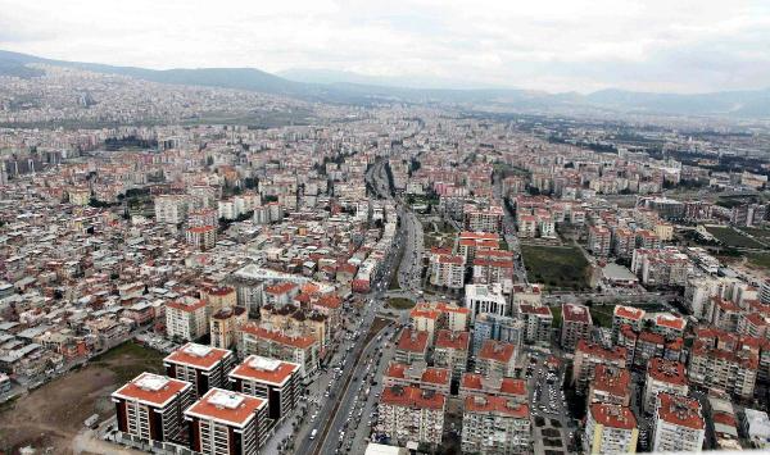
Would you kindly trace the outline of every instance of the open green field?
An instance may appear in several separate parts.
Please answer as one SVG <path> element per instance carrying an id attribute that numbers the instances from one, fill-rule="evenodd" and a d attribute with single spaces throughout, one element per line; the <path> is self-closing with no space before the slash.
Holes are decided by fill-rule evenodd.
<path id="1" fill-rule="evenodd" d="M 398 298 L 390 298 L 388 301 L 388 307 L 399 310 L 404 310 L 413 308 L 416 304 L 414 302 L 406 298 L 396 297 Z"/>
<path id="2" fill-rule="evenodd" d="M 522 245 L 521 249 L 524 263 L 527 270 L 529 281 L 536 283 L 542 283 L 551 289 L 588 290 L 589 264 L 577 247 L 557 247 L 526 245 Z"/>
<path id="3" fill-rule="evenodd" d="M 751 235 L 757 239 L 761 241 L 770 241 L 770 229 L 750 227 L 742 227 L 741 230 Z"/>
<path id="4" fill-rule="evenodd" d="M 770 253 L 750 253 L 746 255 L 748 262 L 748 266 L 756 268 L 770 270 Z"/>
<path id="5" fill-rule="evenodd" d="M 742 248 L 761 249 L 766 247 L 758 242 L 729 227 L 722 227 L 711 226 L 706 227 L 707 231 L 715 237 L 727 247 Z"/>

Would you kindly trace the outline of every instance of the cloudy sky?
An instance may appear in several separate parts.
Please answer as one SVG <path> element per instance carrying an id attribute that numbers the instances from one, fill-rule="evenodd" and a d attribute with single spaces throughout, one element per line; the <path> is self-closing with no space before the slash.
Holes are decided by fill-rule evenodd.
<path id="1" fill-rule="evenodd" d="M 150 0 L 0 0 L 0 48 L 52 58 L 162 69 L 176 67 L 252 67 L 274 72 L 295 68 L 345 71 L 380 77 L 463 86 L 498 86 L 584 92 L 610 87 L 663 92 L 693 92 L 770 87 L 770 0 L 514 0 L 500 1 L 478 0 L 258 0 L 246 1 Z"/>

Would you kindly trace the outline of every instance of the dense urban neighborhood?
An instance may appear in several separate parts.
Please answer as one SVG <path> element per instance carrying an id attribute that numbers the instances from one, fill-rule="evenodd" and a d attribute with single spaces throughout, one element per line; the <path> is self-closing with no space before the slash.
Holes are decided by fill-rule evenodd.
<path id="1" fill-rule="evenodd" d="M 38 77 L 0 76 L 0 450 L 8 453 L 305 454 L 521 454 L 616 453 L 770 449 L 770 125 L 761 122 L 663 116 L 589 118 L 499 110 L 475 105 L 378 101 L 344 104 L 227 88 L 167 84 L 73 67 L 33 64 Z"/>

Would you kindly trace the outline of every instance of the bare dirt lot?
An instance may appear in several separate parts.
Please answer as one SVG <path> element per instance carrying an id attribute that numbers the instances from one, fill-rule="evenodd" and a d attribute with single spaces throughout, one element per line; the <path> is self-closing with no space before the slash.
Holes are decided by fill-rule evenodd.
<path id="1" fill-rule="evenodd" d="M 112 392 L 125 382 L 143 371 L 162 372 L 162 354 L 129 342 L 110 351 L 98 358 L 93 359 L 89 365 L 43 386 L 12 402 L 4 404 L 0 409 L 0 450 L 15 454 L 23 447 L 30 446 L 40 449 L 40 453 L 73 454 L 72 440 L 83 427 L 83 421 L 93 414 L 98 412 L 101 421 L 115 412 L 109 397 Z"/>

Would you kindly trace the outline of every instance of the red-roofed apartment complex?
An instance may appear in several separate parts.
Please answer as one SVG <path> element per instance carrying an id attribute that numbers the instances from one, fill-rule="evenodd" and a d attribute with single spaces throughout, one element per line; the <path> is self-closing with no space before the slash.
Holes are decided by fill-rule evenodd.
<path id="1" fill-rule="evenodd" d="M 617 368 L 625 368 L 626 364 L 627 352 L 625 348 L 619 347 L 612 349 L 606 349 L 599 345 L 580 340 L 577 346 L 574 361 L 572 381 L 580 391 L 586 391 L 588 384 L 594 379 L 594 370 L 596 366 L 601 364 L 614 366 Z"/>
<path id="2" fill-rule="evenodd" d="M 514 344 L 500 342 L 493 340 L 486 340 L 476 359 L 476 371 L 486 377 L 514 377 L 516 365 L 516 350 Z"/>
<path id="3" fill-rule="evenodd" d="M 589 405 L 584 431 L 583 444 L 585 453 L 596 454 L 608 454 L 635 453 L 639 434 L 636 419 L 633 412 L 627 407 L 611 404 L 596 403 Z"/>
<path id="4" fill-rule="evenodd" d="M 451 372 L 445 368 L 427 367 L 424 363 L 419 363 L 408 365 L 397 363 L 391 363 L 385 373 L 383 380 L 383 386 L 387 388 L 396 386 L 407 387 L 417 387 L 424 391 L 432 391 L 446 395 L 450 395 L 451 383 Z"/>
<path id="5" fill-rule="evenodd" d="M 207 454 L 228 455 L 256 455 L 261 447 L 265 442 L 270 423 L 267 417 L 267 400 L 240 393 L 215 388 L 211 390 L 198 401 L 185 411 L 185 418 L 189 422 L 190 434 L 190 448 L 196 452 Z"/>
<path id="6" fill-rule="evenodd" d="M 165 310 L 167 334 L 169 338 L 178 338 L 187 341 L 193 341 L 202 337 L 207 334 L 209 330 L 208 315 L 205 301 L 187 296 L 167 304 Z"/>
<path id="7" fill-rule="evenodd" d="M 427 352 L 429 344 L 429 332 L 425 331 L 419 331 L 406 328 L 401 331 L 398 341 L 396 345 L 395 360 L 400 363 L 409 364 L 416 362 L 426 362 L 427 358 Z"/>
<path id="8" fill-rule="evenodd" d="M 188 343 L 166 357 L 163 361 L 167 376 L 192 383 L 196 397 L 200 397 L 211 388 L 218 387 L 224 387 L 227 383 L 227 375 L 235 365 L 235 357 L 231 351 L 193 343 Z"/>
<path id="9" fill-rule="evenodd" d="M 644 389 L 643 409 L 649 413 L 654 412 L 658 393 L 667 393 L 675 395 L 687 396 L 689 391 L 688 382 L 685 372 L 685 368 L 682 363 L 658 358 L 652 358 L 648 365 Z"/>
<path id="10" fill-rule="evenodd" d="M 442 439 L 446 398 L 443 394 L 439 394 L 432 391 L 424 391 L 415 387 L 396 387 L 388 387 L 383 390 L 380 400 L 377 430 L 390 437 L 392 441 L 400 445 L 404 445 L 410 441 L 432 445 L 440 444 Z"/>
<path id="11" fill-rule="evenodd" d="M 269 417 L 277 422 L 282 419 L 297 406 L 302 387 L 299 364 L 259 356 L 251 355 L 232 371 L 229 376 L 234 390 L 268 400 L 269 408 Z"/>
<path id="12" fill-rule="evenodd" d="M 527 390 L 527 384 L 523 379 L 494 377 L 488 378 L 476 373 L 465 373 L 460 381 L 459 396 L 463 399 L 470 396 L 483 396 L 490 395 L 499 396 L 522 403 L 526 403 L 528 395 Z"/>
<path id="13" fill-rule="evenodd" d="M 188 407 L 193 401 L 193 388 L 190 383 L 150 373 L 143 373 L 136 378 L 122 387 L 112 394 L 112 401 L 116 404 L 118 429 L 122 432 L 147 441 L 157 441 L 161 442 L 178 440 L 183 428 L 183 422 L 182 411 Z"/>
<path id="14" fill-rule="evenodd" d="M 314 338 L 303 336 L 292 336 L 279 331 L 270 330 L 251 324 L 247 324 L 241 328 L 242 344 L 245 355 L 255 354 L 262 356 L 296 363 L 300 365 L 303 378 L 314 372 L 318 366 L 318 343 Z"/>
<path id="15" fill-rule="evenodd" d="M 470 332 L 452 332 L 448 330 L 439 330 L 435 341 L 434 352 L 434 365 L 449 369 L 452 373 L 453 378 L 459 379 L 463 373 L 467 370 L 469 349 L 470 345 Z"/>
<path id="16" fill-rule="evenodd" d="M 596 403 L 613 404 L 624 406 L 629 406 L 631 397 L 630 382 L 631 384 L 631 374 L 626 368 L 619 368 L 609 365 L 597 365 L 595 368 L 594 379 L 589 388 L 588 400 L 588 404 Z"/>
<path id="17" fill-rule="evenodd" d="M 659 393 L 656 410 L 654 417 L 653 436 L 653 444 L 652 451 L 657 452 L 701 452 L 705 435 L 705 422 L 702 416 L 699 402 L 695 399 L 664 393 Z"/>
<path id="18" fill-rule="evenodd" d="M 463 453 L 496 454 L 516 454 L 531 453 L 530 426 L 530 414 L 528 405 L 498 396 L 470 396 L 464 399 L 462 436 L 461 445 Z"/>

